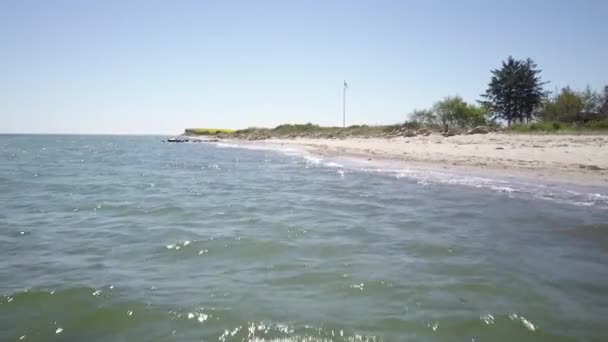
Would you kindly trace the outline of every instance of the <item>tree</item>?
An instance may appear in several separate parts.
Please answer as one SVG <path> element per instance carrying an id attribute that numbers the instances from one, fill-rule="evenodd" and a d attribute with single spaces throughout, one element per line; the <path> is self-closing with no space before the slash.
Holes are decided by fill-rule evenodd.
<path id="1" fill-rule="evenodd" d="M 476 126 L 484 125 L 488 124 L 487 115 L 488 117 L 488 110 L 486 107 L 473 104 L 468 104 L 468 109 L 467 107 L 469 121 L 469 125 Z"/>
<path id="2" fill-rule="evenodd" d="M 596 91 L 591 89 L 588 85 L 585 90 L 580 94 L 583 102 L 583 111 L 589 113 L 599 113 L 602 105 L 602 96 Z"/>
<path id="3" fill-rule="evenodd" d="M 547 121 L 558 121 L 568 123 L 584 124 L 595 121 L 599 121 L 608 118 L 608 101 L 607 103 L 608 87 L 604 90 L 604 95 L 592 90 L 589 86 L 583 91 L 575 91 L 568 87 L 563 88 L 551 99 L 546 103 L 544 108 L 541 112 L 541 119 Z"/>
<path id="4" fill-rule="evenodd" d="M 607 84 L 604 88 L 604 90 L 601 102 L 602 104 L 599 111 L 600 113 L 600 117 L 608 120 L 608 86 Z"/>
<path id="5" fill-rule="evenodd" d="M 540 76 L 541 70 L 537 68 L 537 64 L 530 59 L 522 60 L 516 60 L 512 57 L 508 57 L 507 61 L 503 61 L 500 69 L 492 70 L 492 77 L 485 94 L 481 95 L 487 100 L 481 102 L 485 107 L 489 109 L 492 117 L 506 120 L 509 126 L 513 122 L 519 121 L 521 123 L 532 120 L 535 110 L 541 105 L 542 101 L 546 96 Z"/>
<path id="6" fill-rule="evenodd" d="M 476 126 L 485 125 L 488 111 L 485 107 L 467 103 L 459 96 L 449 96 L 435 103 L 431 112 L 430 110 L 414 112 L 413 117 L 417 115 L 421 117 L 429 117 L 433 119 L 433 123 L 440 124 L 445 127 L 454 126 L 462 128 Z"/>
<path id="7" fill-rule="evenodd" d="M 434 110 L 440 122 L 444 126 L 450 126 L 459 123 L 464 115 L 466 108 L 467 104 L 458 96 L 453 97 L 447 97 L 443 100 L 435 103 Z"/>
<path id="8" fill-rule="evenodd" d="M 570 123 L 577 122 L 583 122 L 582 114 L 585 106 L 583 96 L 574 91 L 569 87 L 565 87 L 559 92 L 555 98 L 547 103 L 544 111 L 542 114 L 542 119 L 546 121 L 557 121 Z"/>
<path id="9" fill-rule="evenodd" d="M 435 113 L 431 110 L 427 109 L 422 109 L 424 110 L 414 110 L 410 115 L 411 120 L 412 120 L 421 124 L 426 125 L 434 125 L 438 124 L 438 119 Z"/>

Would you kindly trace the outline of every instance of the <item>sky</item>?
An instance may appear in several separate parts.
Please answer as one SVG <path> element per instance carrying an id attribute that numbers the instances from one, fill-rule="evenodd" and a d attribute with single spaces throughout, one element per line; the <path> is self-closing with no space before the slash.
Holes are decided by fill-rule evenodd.
<path id="1" fill-rule="evenodd" d="M 598 90 L 608 83 L 608 25 L 605 20 L 608 4 L 606 0 L 548 1 L 536 0 L 388 1 L 384 0 L 352 1 L 235 1 L 39 0 L 0 0 L 0 133 L 88 133 L 177 134 L 187 127 L 244 128 L 254 126 L 275 126 L 282 123 L 313 123 L 338 126 L 342 124 L 343 81 L 349 85 L 346 95 L 347 124 L 391 124 L 404 121 L 413 109 L 426 108 L 446 96 L 460 95 L 467 101 L 476 101 L 485 90 L 493 70 L 508 56 L 533 59 L 540 66 L 549 91 L 569 85 L 580 90 L 588 85 Z"/>

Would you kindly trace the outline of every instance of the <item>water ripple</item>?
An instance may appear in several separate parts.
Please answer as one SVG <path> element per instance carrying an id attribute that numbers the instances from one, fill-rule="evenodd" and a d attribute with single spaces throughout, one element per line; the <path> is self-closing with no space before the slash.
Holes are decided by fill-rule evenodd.
<path id="1" fill-rule="evenodd" d="M 522 340 L 600 340 L 608 334 L 605 322 L 608 264 L 608 212 L 602 208 L 605 192 L 472 176 L 388 168 L 377 170 L 358 167 L 347 160 L 332 160 L 290 151 L 217 147 L 209 144 L 161 144 L 161 137 L 0 136 L 3 161 L 0 165 L 0 294 L 0 341 L 58 338 L 66 340 L 176 340 L 275 341 Z"/>

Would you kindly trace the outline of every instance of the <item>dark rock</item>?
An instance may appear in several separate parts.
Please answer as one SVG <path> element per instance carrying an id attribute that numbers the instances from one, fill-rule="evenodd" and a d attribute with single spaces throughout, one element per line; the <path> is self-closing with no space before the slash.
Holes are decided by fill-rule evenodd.
<path id="1" fill-rule="evenodd" d="M 589 170 L 596 171 L 600 171 L 605 169 L 603 168 L 602 168 L 596 165 L 589 165 L 585 167 Z"/>

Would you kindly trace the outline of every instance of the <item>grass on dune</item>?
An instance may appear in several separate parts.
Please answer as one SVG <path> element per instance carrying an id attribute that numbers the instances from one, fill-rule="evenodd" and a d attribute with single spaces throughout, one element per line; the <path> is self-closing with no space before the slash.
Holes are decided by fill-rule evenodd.
<path id="1" fill-rule="evenodd" d="M 186 129 L 185 133 L 187 134 L 200 135 L 212 135 L 222 133 L 228 134 L 237 132 L 234 130 L 228 129 L 206 128 L 188 128 L 190 129 Z"/>
<path id="2" fill-rule="evenodd" d="M 364 125 L 352 125 L 344 128 L 340 127 L 325 127 L 310 123 L 304 124 L 285 124 L 272 128 L 268 128 L 252 127 L 240 130 L 216 129 L 199 128 L 193 129 L 186 129 L 185 135 L 222 135 L 227 134 L 232 137 L 239 138 L 246 138 L 250 140 L 266 139 L 271 137 L 282 138 L 308 137 L 321 138 L 371 137 L 386 136 L 404 129 L 418 129 L 423 127 L 418 123 L 410 123 L 390 125 L 376 125 L 372 126 Z"/>
<path id="3" fill-rule="evenodd" d="M 566 123 L 558 122 L 548 122 L 544 121 L 526 124 L 515 124 L 505 130 L 507 131 L 521 133 L 604 133 L 608 132 L 608 120 L 600 120 L 598 121 L 594 121 L 583 124 Z"/>

